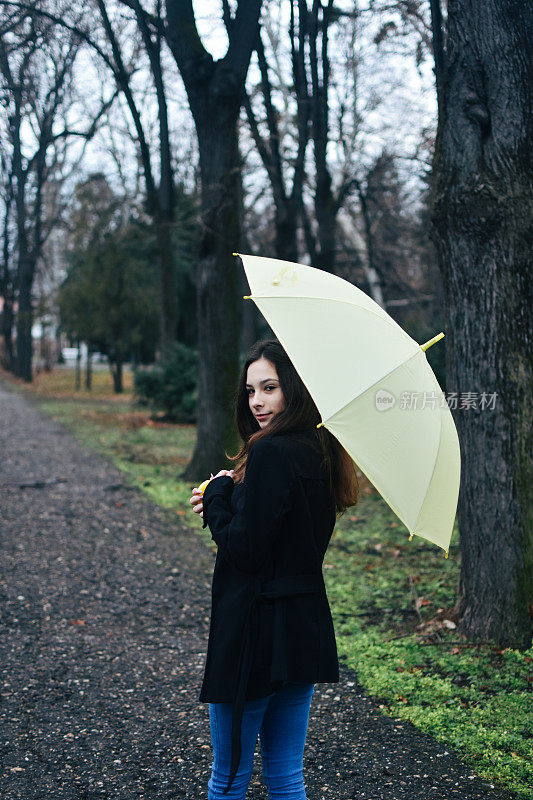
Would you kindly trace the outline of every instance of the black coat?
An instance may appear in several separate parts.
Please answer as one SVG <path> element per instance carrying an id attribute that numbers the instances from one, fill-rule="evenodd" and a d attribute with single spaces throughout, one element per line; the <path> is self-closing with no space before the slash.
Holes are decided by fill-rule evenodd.
<path id="1" fill-rule="evenodd" d="M 336 517 L 321 463 L 322 457 L 315 428 L 303 431 L 267 436 L 253 446 L 248 457 L 244 481 L 237 485 L 229 475 L 211 480 L 203 494 L 204 529 L 208 524 L 218 550 L 213 574 L 211 620 L 204 676 L 199 699 L 203 702 L 233 702 L 231 785 L 240 760 L 240 730 L 244 700 L 267 695 L 288 682 L 338 682 L 339 670 L 334 630 L 322 573 L 323 559 L 333 531 Z"/>

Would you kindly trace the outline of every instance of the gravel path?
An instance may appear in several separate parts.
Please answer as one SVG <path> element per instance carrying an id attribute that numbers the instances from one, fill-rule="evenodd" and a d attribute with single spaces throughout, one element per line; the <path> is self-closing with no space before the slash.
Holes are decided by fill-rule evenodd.
<path id="1" fill-rule="evenodd" d="M 0 660 L 1 682 L 0 725 L 0 800 L 171 800 L 206 800 L 211 761 L 208 706 L 198 702 L 208 632 L 210 584 L 214 553 L 172 513 L 161 509 L 126 483 L 124 476 L 104 459 L 81 445 L 63 427 L 40 414 L 33 401 L 0 385 Z M 309 800 L 389 800 L 508 799 L 512 795 L 494 789 L 473 774 L 452 752 L 408 724 L 385 717 L 359 687 L 355 673 L 342 666 L 340 684 L 317 684 L 312 704 L 305 758 L 305 774 Z M 260 778 L 260 745 L 248 798 L 266 800 L 267 795 Z M 39 487 L 21 486 L 38 481 Z"/>

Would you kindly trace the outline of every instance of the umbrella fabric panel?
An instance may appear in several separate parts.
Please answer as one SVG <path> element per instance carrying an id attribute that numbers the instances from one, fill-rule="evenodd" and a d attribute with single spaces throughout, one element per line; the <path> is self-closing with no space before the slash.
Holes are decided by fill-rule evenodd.
<path id="1" fill-rule="evenodd" d="M 371 310 L 358 308 L 346 302 L 303 297 L 254 298 L 255 302 L 288 354 L 313 398 L 325 422 L 354 398 L 375 384 L 381 376 L 391 372 L 409 358 L 420 352 L 419 345 L 405 333 L 400 338 L 389 322 Z"/>
<path id="2" fill-rule="evenodd" d="M 399 325 L 370 297 L 351 283 L 331 273 L 305 265 L 274 259 L 247 255 L 241 256 L 251 291 L 255 298 L 264 296 L 281 297 L 311 297 L 349 302 L 372 311 L 394 326 L 397 332 L 407 335 Z"/>
<path id="3" fill-rule="evenodd" d="M 449 409 L 443 401 L 442 393 L 434 375 L 428 368 L 425 354 L 420 350 L 415 356 L 382 379 L 336 414 L 325 425 L 338 439 L 408 529 L 447 549 L 451 535 L 459 481 L 459 459 L 457 437 Z M 415 391 L 430 401 L 411 408 L 402 402 L 402 397 Z M 390 396 L 391 400 L 384 411 L 376 399 L 381 395 Z"/>
<path id="4" fill-rule="evenodd" d="M 420 349 L 416 356 L 379 380 L 375 384 L 327 421 L 326 426 L 338 439 L 410 531 L 414 528 L 426 497 L 438 452 L 441 432 L 441 409 L 428 407 L 416 410 L 403 407 L 401 401 L 402 394 L 414 386 L 420 388 L 429 387 L 428 375 L 424 374 L 423 363 L 426 358 Z M 382 411 L 377 398 L 384 395 L 391 397 L 393 401 Z"/>
<path id="5" fill-rule="evenodd" d="M 442 429 L 439 451 L 425 501 L 413 531 L 414 534 L 421 536 L 447 550 L 452 535 L 460 483 L 460 447 L 456 429 L 449 409 L 445 409 L 441 417 Z"/>

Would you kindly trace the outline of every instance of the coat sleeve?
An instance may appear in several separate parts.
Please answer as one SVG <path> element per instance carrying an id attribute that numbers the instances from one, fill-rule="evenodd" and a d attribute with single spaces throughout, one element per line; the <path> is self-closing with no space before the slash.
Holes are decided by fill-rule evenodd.
<path id="1" fill-rule="evenodd" d="M 294 484 L 294 470 L 285 452 L 270 439 L 262 439 L 253 446 L 248 457 L 244 482 L 244 501 L 237 512 L 233 513 L 230 503 L 233 479 L 225 475 L 211 481 L 206 488 L 203 500 L 204 528 L 208 523 L 213 538 L 224 555 L 234 567 L 241 571 L 253 574 L 259 572 L 281 529 L 280 522 L 291 507 Z"/>

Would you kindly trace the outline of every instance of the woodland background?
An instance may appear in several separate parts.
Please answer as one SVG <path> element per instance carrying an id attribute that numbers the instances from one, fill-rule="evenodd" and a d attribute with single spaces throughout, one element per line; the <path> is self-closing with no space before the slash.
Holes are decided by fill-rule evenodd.
<path id="1" fill-rule="evenodd" d="M 246 347 L 269 332 L 252 303 L 241 302 L 248 289 L 235 250 L 308 263 L 352 281 L 382 305 L 419 343 L 443 329 L 447 337 L 427 354 L 443 389 L 460 399 L 453 411 L 461 445 L 462 477 L 458 511 L 458 576 L 453 617 L 464 640 L 525 650 L 531 643 L 533 566 L 531 400 L 532 297 L 530 276 L 533 208 L 532 9 L 520 0 L 364 0 L 251 0 L 247 2 L 174 0 L 0 1 L 0 289 L 2 358 L 5 369 L 27 384 L 78 352 L 76 385 L 82 391 L 81 357 L 84 353 L 86 388 L 93 385 L 92 365 L 98 357 L 109 364 L 117 397 L 134 371 L 139 394 L 196 429 L 181 477 L 190 483 L 223 466 L 237 442 L 231 401 Z M 495 407 L 482 409 L 467 399 L 484 392 L 496 396 Z"/>

